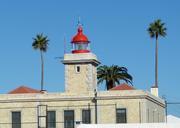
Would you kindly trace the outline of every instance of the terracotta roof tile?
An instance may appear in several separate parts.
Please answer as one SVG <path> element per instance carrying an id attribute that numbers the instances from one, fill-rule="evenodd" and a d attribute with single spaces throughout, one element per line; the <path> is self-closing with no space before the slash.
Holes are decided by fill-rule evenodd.
<path id="1" fill-rule="evenodd" d="M 114 87 L 111 89 L 109 90 L 134 90 L 136 89 L 131 86 L 127 84 L 123 83 L 123 84 L 118 85 Z"/>
<path id="2" fill-rule="evenodd" d="M 10 94 L 17 94 L 30 93 L 41 93 L 40 90 L 33 89 L 25 86 L 21 86 L 7 93 Z"/>

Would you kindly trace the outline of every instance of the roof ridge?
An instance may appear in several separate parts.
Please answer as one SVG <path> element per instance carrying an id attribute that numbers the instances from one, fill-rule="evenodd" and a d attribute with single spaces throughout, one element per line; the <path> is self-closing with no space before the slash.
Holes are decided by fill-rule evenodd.
<path id="1" fill-rule="evenodd" d="M 117 85 L 114 87 L 109 90 L 135 90 L 135 88 L 134 87 L 127 84 L 127 83 L 124 83 Z"/>
<path id="2" fill-rule="evenodd" d="M 40 90 L 34 89 L 24 85 L 20 86 L 16 88 L 15 89 L 10 91 L 10 92 L 7 93 L 9 94 L 13 94 L 26 93 L 40 93 Z"/>

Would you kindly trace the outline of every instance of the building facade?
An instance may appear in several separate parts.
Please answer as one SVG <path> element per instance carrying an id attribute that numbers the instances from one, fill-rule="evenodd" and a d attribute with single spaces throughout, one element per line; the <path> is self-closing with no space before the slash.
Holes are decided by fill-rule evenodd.
<path id="1" fill-rule="evenodd" d="M 83 123 L 87 124 L 92 123 L 99 123 L 104 124 L 111 123 L 140 123 L 161 122 L 165 122 L 165 102 L 160 98 L 151 94 L 150 92 L 135 89 L 126 84 L 120 85 L 108 91 L 97 91 L 97 73 L 96 68 L 100 63 L 97 58 L 95 54 L 91 53 L 89 46 L 89 41 L 87 37 L 83 34 L 83 27 L 79 25 L 77 34 L 73 38 L 71 43 L 73 48 L 72 53 L 65 54 L 62 62 L 65 66 L 65 92 L 52 93 L 48 92 L 42 92 L 26 87 L 20 87 L 12 91 L 7 94 L 0 94 L 0 128 L 69 128 L 74 128 L 76 124 Z"/>

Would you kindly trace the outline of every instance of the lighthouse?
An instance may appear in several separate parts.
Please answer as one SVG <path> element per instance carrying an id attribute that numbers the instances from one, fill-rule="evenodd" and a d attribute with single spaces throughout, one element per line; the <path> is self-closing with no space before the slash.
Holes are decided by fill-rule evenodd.
<path id="1" fill-rule="evenodd" d="M 71 42 L 72 44 L 72 50 L 73 48 L 72 52 L 73 54 L 82 53 L 89 53 L 90 51 L 89 45 L 90 41 L 88 40 L 87 35 L 86 37 L 83 33 L 83 29 L 82 26 L 79 26 L 77 31 L 78 31 L 76 35 L 73 37 Z"/>
<path id="2" fill-rule="evenodd" d="M 87 93 L 93 91 L 96 89 L 97 83 L 97 71 L 96 69 L 97 67 L 100 63 L 97 58 L 96 55 L 91 52 L 89 44 L 90 44 L 90 42 L 87 36 L 83 34 L 83 29 L 82 25 L 78 25 L 77 32 L 78 33 L 74 36 L 73 37 L 71 41 L 72 48 L 71 53 L 66 53 L 64 54 L 64 58 L 62 62 L 65 66 L 65 92 L 70 93 Z"/>

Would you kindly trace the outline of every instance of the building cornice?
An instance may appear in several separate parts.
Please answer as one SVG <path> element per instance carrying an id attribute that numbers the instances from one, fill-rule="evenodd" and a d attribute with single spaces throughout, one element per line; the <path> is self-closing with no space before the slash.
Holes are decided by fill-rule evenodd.
<path id="1" fill-rule="evenodd" d="M 92 101 L 94 98 L 94 94 L 92 93 L 85 95 L 69 95 L 47 94 L 21 94 L 4 94 L 7 95 L 7 98 L 1 98 L 1 95 L 0 98 L 0 103 L 9 103 L 26 102 L 50 102 L 67 101 Z M 97 100 L 113 100 L 130 99 L 146 99 L 165 108 L 165 102 L 162 100 L 157 100 L 151 96 L 147 95 L 148 94 L 142 95 L 144 94 L 127 96 L 109 95 L 103 95 L 99 94 L 97 97 Z"/>
<path id="2" fill-rule="evenodd" d="M 64 64 L 85 64 L 92 63 L 92 64 L 97 66 L 98 64 L 99 66 L 100 62 L 94 59 L 87 59 L 83 60 L 62 60 L 61 62 Z"/>

